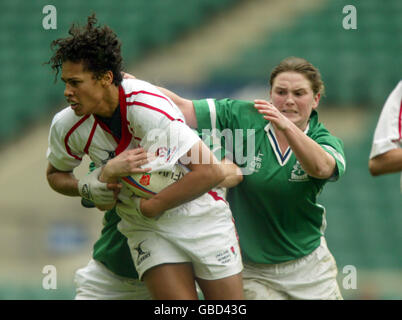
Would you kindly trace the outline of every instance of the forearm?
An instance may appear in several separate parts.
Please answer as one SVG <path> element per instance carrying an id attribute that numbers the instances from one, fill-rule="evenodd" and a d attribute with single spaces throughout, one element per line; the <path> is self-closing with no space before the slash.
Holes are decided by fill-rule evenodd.
<path id="1" fill-rule="evenodd" d="M 224 177 L 219 167 L 215 167 L 207 170 L 191 171 L 185 175 L 182 179 L 163 190 L 150 199 L 143 202 L 143 206 L 141 208 L 142 214 L 149 217 L 154 217 L 159 215 L 168 210 L 195 199 L 209 191 L 223 181 Z"/>
<path id="2" fill-rule="evenodd" d="M 222 165 L 215 157 L 206 145 L 201 140 L 190 149 L 186 156 L 189 157 L 181 160 L 189 160 L 188 165 L 190 172 L 178 181 L 174 183 L 150 199 L 142 202 L 141 209 L 143 215 L 150 217 L 160 215 L 165 211 L 178 206 L 194 199 L 209 191 L 223 181 L 225 177 L 222 169 Z"/>
<path id="3" fill-rule="evenodd" d="M 399 149 L 394 149 L 380 155 L 369 160 L 369 167 L 370 173 L 374 176 L 398 172 L 402 171 L 402 148 L 397 148 Z"/>
<path id="4" fill-rule="evenodd" d="M 289 145 L 305 172 L 309 175 L 316 178 L 323 179 L 331 177 L 335 169 L 336 165 L 335 159 L 329 154 L 318 144 L 293 124 L 283 131 Z"/>
<path id="5" fill-rule="evenodd" d="M 48 168 L 47 173 L 47 179 L 49 184 L 51 188 L 57 192 L 67 196 L 80 196 L 78 189 L 78 181 L 72 172 L 64 172 L 52 170 L 55 168 Z"/>

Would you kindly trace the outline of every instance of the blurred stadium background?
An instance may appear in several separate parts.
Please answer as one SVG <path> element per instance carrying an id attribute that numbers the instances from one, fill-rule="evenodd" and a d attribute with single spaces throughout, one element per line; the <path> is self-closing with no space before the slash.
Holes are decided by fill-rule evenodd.
<path id="1" fill-rule="evenodd" d="M 368 172 L 367 164 L 371 141 L 377 119 L 385 99 L 401 78 L 402 54 L 402 2 L 398 0 L 334 0 L 121 0 L 55 1 L 1 0 L 0 5 L 0 94 L 2 102 L 0 110 L 0 191 L 1 222 L 0 227 L 0 299 L 71 299 L 74 295 L 73 273 L 76 269 L 86 264 L 90 257 L 93 244 L 102 229 L 102 214 L 93 209 L 82 208 L 78 199 L 61 196 L 50 189 L 45 180 L 47 136 L 52 116 L 64 106 L 62 81 L 55 83 L 50 67 L 42 64 L 51 56 L 50 41 L 59 37 L 65 37 L 72 22 L 84 24 L 88 15 L 95 11 L 101 24 L 111 25 L 122 41 L 125 69 L 140 78 L 171 89 L 187 98 L 226 97 L 249 99 L 266 97 L 268 79 L 271 69 L 283 58 L 291 55 L 304 57 L 320 68 L 326 85 L 327 96 L 321 100 L 319 111 L 321 119 L 332 132 L 344 140 L 347 160 L 346 176 L 337 183 L 327 185 L 320 199 L 327 210 L 327 242 L 337 261 L 339 272 L 339 281 L 345 299 L 402 299 L 402 199 L 399 189 L 399 176 L 394 174 L 372 179 Z M 42 23 L 44 6 L 50 4 L 57 8 L 57 30 L 44 30 Z M 357 30 L 345 30 L 342 25 L 344 6 L 352 4 L 357 8 Z M 42 289 L 43 269 L 48 264 L 57 268 L 57 290 Z M 355 267 L 357 272 L 357 288 L 344 286 L 350 276 L 349 266 Z M 87 163 L 77 170 L 77 176 L 86 172 Z"/>

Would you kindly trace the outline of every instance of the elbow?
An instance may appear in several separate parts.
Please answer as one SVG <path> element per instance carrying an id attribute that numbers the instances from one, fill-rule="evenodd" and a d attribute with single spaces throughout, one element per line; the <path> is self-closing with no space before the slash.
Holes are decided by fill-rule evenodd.
<path id="1" fill-rule="evenodd" d="M 377 176 L 381 174 L 381 172 L 379 170 L 377 164 L 376 166 L 376 161 L 372 159 L 370 159 L 368 165 L 369 171 L 372 176 Z"/>
<path id="2" fill-rule="evenodd" d="M 222 182 L 223 182 L 225 178 L 225 174 L 224 169 L 219 165 L 213 164 L 209 166 L 209 170 L 207 170 L 207 177 L 206 177 L 212 186 L 213 187 L 217 186 L 218 185 Z"/>
<path id="3" fill-rule="evenodd" d="M 313 172 L 307 172 L 309 175 L 315 178 L 320 179 L 327 179 L 331 177 L 333 175 L 336 168 L 336 166 L 330 165 L 321 165 L 323 166 L 318 166 L 311 171 Z"/>

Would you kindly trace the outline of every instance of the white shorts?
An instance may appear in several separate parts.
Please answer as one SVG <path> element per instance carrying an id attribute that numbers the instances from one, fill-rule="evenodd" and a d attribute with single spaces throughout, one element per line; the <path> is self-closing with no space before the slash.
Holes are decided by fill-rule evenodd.
<path id="1" fill-rule="evenodd" d="M 320 246 L 307 256 L 291 261 L 283 263 L 270 265 L 245 263 L 243 274 L 244 297 L 249 300 L 288 300 L 292 299 L 313 300 L 343 300 L 336 280 L 337 268 L 335 260 L 327 247 L 325 239 L 322 236 Z"/>
<path id="2" fill-rule="evenodd" d="M 101 263 L 92 259 L 91 259 L 86 267 L 76 270 L 74 281 L 76 286 L 76 300 L 150 300 L 151 296 L 148 291 L 144 283 L 137 279 L 122 277 L 115 274 L 109 270 Z"/>
<path id="3" fill-rule="evenodd" d="M 227 203 L 209 194 L 205 194 L 199 198 L 167 211 L 157 219 L 146 218 L 135 210 L 116 210 L 122 219 L 118 225 L 119 231 L 127 237 L 128 242 L 136 269 L 141 279 L 145 271 L 155 266 L 167 263 L 181 263 L 188 262 L 192 263 L 197 278 L 208 280 L 220 279 L 240 273 L 243 268 L 238 240 L 231 212 Z"/>

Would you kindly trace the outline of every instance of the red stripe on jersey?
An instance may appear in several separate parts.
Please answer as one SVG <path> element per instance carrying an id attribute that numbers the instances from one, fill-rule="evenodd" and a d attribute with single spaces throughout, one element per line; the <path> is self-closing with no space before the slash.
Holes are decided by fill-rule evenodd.
<path id="1" fill-rule="evenodd" d="M 161 95 L 156 94 L 151 92 L 145 91 L 141 90 L 143 91 L 134 91 L 130 93 L 125 95 L 127 99 L 128 98 L 132 96 L 132 95 L 143 94 L 150 95 L 161 98 L 165 100 L 171 105 L 172 105 L 170 101 L 165 97 Z"/>
<path id="2" fill-rule="evenodd" d="M 219 196 L 218 196 L 217 192 L 211 190 L 207 193 L 210 194 L 214 199 L 214 200 L 218 201 L 221 200 L 225 202 L 226 204 L 226 200 Z"/>
<path id="3" fill-rule="evenodd" d="M 127 116 L 127 103 L 126 101 L 124 89 L 120 85 L 119 88 L 119 98 L 121 117 L 121 122 L 122 134 L 121 139 L 115 151 L 116 155 L 118 155 L 126 149 L 130 143 L 132 138 L 132 136 L 128 129 Z"/>
<path id="4" fill-rule="evenodd" d="M 84 151 L 87 155 L 88 153 L 89 147 L 91 143 L 97 126 L 97 122 L 95 118 L 94 124 L 92 128 L 86 145 L 84 149 Z"/>
<path id="5" fill-rule="evenodd" d="M 135 101 L 133 102 L 128 102 L 127 105 L 136 105 L 144 107 L 161 113 L 165 115 L 166 117 L 172 121 L 179 121 L 184 123 L 184 121 L 180 119 L 176 119 L 174 118 L 170 115 L 162 110 L 144 103 Z"/>
<path id="6" fill-rule="evenodd" d="M 71 134 L 85 121 L 89 118 L 89 115 L 86 115 L 77 122 L 68 132 L 65 137 L 64 142 L 67 153 L 74 158 L 81 161 L 83 159 L 77 156 L 72 153 L 70 148 L 68 144 L 68 141 Z"/>

